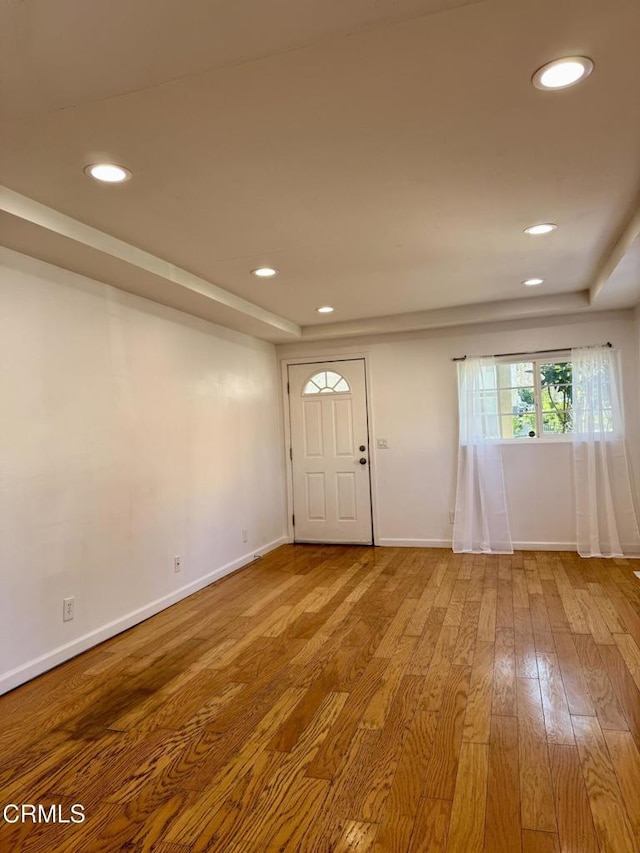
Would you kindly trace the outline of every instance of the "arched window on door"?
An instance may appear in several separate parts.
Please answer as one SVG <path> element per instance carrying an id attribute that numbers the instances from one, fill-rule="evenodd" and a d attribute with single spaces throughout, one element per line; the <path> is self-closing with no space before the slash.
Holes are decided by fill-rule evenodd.
<path id="1" fill-rule="evenodd" d="M 303 395 L 310 395 L 332 393 L 349 393 L 351 389 L 346 379 L 339 373 L 332 371 L 322 371 L 313 375 L 304 385 Z"/>

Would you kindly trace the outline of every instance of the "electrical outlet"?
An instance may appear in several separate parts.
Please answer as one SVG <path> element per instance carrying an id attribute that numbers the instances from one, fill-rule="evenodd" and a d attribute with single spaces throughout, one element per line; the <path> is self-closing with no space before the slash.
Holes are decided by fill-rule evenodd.
<path id="1" fill-rule="evenodd" d="M 74 619 L 74 615 L 75 597 L 69 597 L 64 599 L 63 600 L 63 621 L 70 621 Z"/>
<path id="2" fill-rule="evenodd" d="M 455 523 L 455 511 L 453 510 L 452 509 L 449 513 L 449 520 L 452 525 Z"/>
<path id="3" fill-rule="evenodd" d="M 177 573 L 181 572 L 182 569 L 181 556 L 177 555 L 175 556 L 174 557 L 174 572 Z"/>
<path id="4" fill-rule="evenodd" d="M 243 543 L 247 543 L 248 539 L 248 534 L 247 529 L 242 529 L 242 541 Z"/>

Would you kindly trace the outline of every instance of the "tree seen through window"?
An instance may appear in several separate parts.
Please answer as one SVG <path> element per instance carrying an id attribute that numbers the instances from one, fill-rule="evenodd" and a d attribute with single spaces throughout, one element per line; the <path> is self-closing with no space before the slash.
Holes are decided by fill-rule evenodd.
<path id="1" fill-rule="evenodd" d="M 505 439 L 560 435 L 572 432 L 572 366 L 570 361 L 556 361 L 533 360 L 520 362 L 503 362 L 497 364 L 497 396 L 500 419 L 501 436 Z"/>

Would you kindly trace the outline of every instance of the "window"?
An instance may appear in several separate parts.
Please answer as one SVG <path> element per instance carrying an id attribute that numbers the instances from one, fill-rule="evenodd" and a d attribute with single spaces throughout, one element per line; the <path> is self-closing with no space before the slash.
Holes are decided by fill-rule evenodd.
<path id="1" fill-rule="evenodd" d="M 542 358 L 528 361 L 510 362 L 498 362 L 496 366 L 497 384 L 497 395 L 490 391 L 486 392 L 487 396 L 494 395 L 498 409 L 501 437 L 507 439 L 545 437 L 571 434 L 573 430 L 572 403 L 572 365 L 570 360 L 555 361 Z"/>
<path id="2" fill-rule="evenodd" d="M 341 375 L 332 371 L 321 371 L 310 378 L 306 383 L 304 387 L 303 394 L 308 395 L 324 393 L 346 393 L 351 391 L 350 387 L 346 379 Z"/>

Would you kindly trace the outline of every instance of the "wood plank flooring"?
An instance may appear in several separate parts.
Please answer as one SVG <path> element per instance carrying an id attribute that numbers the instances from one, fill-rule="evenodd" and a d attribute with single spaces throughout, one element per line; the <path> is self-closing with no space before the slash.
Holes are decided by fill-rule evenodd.
<path id="1" fill-rule="evenodd" d="M 0 823 L 1 853 L 184 853 L 269 851 L 407 853 L 534 853 L 538 851 L 629 853 L 640 850 L 640 589 L 633 560 L 583 560 L 570 553 L 520 552 L 510 557 L 459 555 L 443 550 L 286 546 L 0 699 L 0 803 L 59 805 L 65 818 L 74 802 L 85 806 L 85 823 Z"/>

